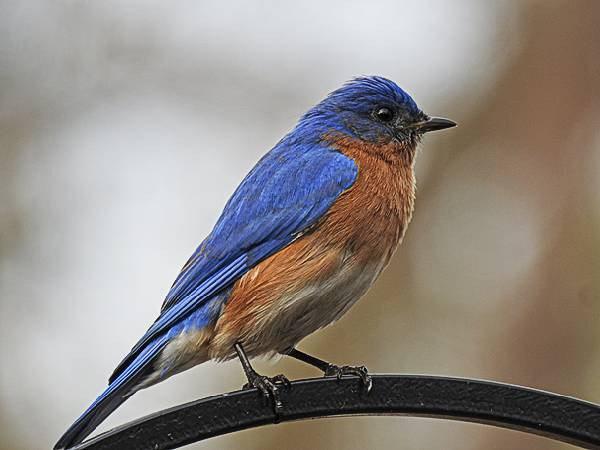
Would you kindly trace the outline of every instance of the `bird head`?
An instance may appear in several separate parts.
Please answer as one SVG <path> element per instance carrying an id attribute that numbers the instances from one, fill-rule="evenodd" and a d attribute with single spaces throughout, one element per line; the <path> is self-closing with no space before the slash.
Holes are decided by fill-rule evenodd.
<path id="1" fill-rule="evenodd" d="M 321 129 L 325 132 L 334 131 L 375 144 L 386 144 L 394 140 L 404 144 L 415 145 L 424 133 L 452 127 L 456 125 L 453 121 L 441 118 L 431 117 L 421 111 L 413 99 L 392 81 L 382 77 L 374 76 L 356 78 L 331 93 L 322 101 L 306 113 L 299 124 L 306 128 Z"/>

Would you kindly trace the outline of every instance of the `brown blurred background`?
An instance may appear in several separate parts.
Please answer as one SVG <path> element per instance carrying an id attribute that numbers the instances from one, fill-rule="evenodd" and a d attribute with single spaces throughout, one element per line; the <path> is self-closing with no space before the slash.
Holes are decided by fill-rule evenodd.
<path id="1" fill-rule="evenodd" d="M 459 128 L 425 138 L 418 163 L 419 189 L 415 216 L 398 254 L 371 292 L 337 324 L 305 340 L 299 348 L 339 363 L 364 363 L 374 372 L 423 373 L 483 378 L 531 386 L 600 402 L 600 33 L 600 1 L 469 1 L 248 3 L 128 1 L 100 2 L 0 2 L 0 449 L 47 449 L 105 386 L 107 375 L 157 315 L 160 303 L 181 265 L 212 226 L 224 202 L 253 163 L 287 131 L 302 112 L 343 81 L 364 73 L 390 77 L 411 93 L 425 111 L 457 120 Z M 268 427 L 214 439 L 189 448 L 222 449 L 430 449 L 558 449 L 570 446 L 520 433 L 471 424 L 412 418 L 341 418 Z M 104 423 L 102 430 L 165 407 L 240 387 L 244 377 L 237 362 L 202 365 L 135 396 Z M 259 370 L 298 377 L 317 376 L 315 371 L 294 361 L 257 362 Z"/>

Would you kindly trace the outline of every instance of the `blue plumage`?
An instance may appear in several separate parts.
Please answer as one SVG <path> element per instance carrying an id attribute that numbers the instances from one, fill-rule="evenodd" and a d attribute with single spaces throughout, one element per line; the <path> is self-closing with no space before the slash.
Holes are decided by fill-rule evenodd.
<path id="1" fill-rule="evenodd" d="M 105 390 L 69 428 L 56 444 L 55 449 L 67 448 L 80 442 L 96 428 L 100 423 L 126 400 L 135 386 L 156 357 L 168 342 L 169 338 L 166 334 L 149 343 L 131 363 L 109 385 Z"/>
<path id="2" fill-rule="evenodd" d="M 391 81 L 381 77 L 362 77 L 353 80 L 330 94 L 306 113 L 303 117 L 293 133 L 296 139 L 301 139 L 334 131 L 368 142 L 380 143 L 393 137 L 398 137 L 401 130 L 398 125 L 414 123 L 427 118 L 414 101 L 411 96 Z M 396 112 L 396 116 L 393 122 L 387 123 L 375 120 L 373 116 L 374 108 L 386 107 Z"/>
<path id="3" fill-rule="evenodd" d="M 308 147 L 291 146 L 285 138 L 272 151 L 265 155 L 242 182 L 227 204 L 212 232 L 198 248 L 174 283 L 163 304 L 162 313 L 114 372 L 109 381 L 113 381 L 135 358 L 148 342 L 167 330 L 218 292 L 227 287 L 262 260 L 291 243 L 296 235 L 316 222 L 329 208 L 341 193 L 352 185 L 357 175 L 357 168 L 353 161 L 340 153 L 324 146 Z"/>
<path id="4" fill-rule="evenodd" d="M 291 135 L 287 136 L 272 150 L 262 158 L 242 182 L 227 204 L 213 231 L 197 249 L 175 281 L 165 300 L 160 316 L 115 370 L 109 380 L 110 385 L 71 427 L 57 444 L 57 449 L 80 441 L 126 399 L 125 394 L 144 378 L 144 370 L 149 370 L 153 360 L 170 340 L 186 327 L 200 328 L 215 320 L 220 308 L 215 308 L 214 301 L 220 306 L 226 299 L 218 295 L 259 262 L 292 242 L 297 234 L 314 224 L 330 207 L 341 193 L 351 186 L 357 176 L 357 167 L 351 159 L 327 147 L 308 144 L 302 147 L 290 145 Z"/>
<path id="5" fill-rule="evenodd" d="M 138 389 L 181 369 L 176 347 L 172 350 L 170 345 L 187 332 L 192 333 L 216 322 L 228 299 L 230 289 L 237 280 L 263 260 L 286 247 L 307 229 L 317 224 L 342 194 L 357 181 L 358 169 L 355 161 L 329 146 L 331 134 L 342 135 L 372 143 L 406 140 L 413 147 L 417 136 L 424 131 L 414 127 L 428 119 L 406 92 L 390 81 L 380 77 L 356 78 L 331 94 L 305 114 L 294 129 L 260 160 L 242 182 L 226 205 L 212 232 L 195 251 L 182 270 L 167 295 L 158 318 L 118 366 L 109 380 L 109 386 L 65 433 L 54 448 L 64 448 L 81 442 L 99 423 Z M 382 112 L 389 112 L 388 121 L 377 115 Z M 435 129 L 448 126 L 438 121 Z"/>

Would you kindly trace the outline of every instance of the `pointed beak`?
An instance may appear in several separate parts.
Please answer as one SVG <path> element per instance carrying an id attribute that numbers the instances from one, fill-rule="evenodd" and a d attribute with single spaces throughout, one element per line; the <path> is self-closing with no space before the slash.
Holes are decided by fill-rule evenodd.
<path id="1" fill-rule="evenodd" d="M 448 119 L 435 117 L 432 117 L 425 121 L 415 124 L 415 129 L 421 133 L 425 133 L 433 131 L 441 130 L 453 127 L 457 125 L 456 123 Z"/>

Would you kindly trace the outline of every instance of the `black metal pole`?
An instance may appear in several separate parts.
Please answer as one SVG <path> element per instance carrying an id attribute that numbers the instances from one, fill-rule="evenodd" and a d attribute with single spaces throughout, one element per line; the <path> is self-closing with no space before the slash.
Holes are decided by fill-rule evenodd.
<path id="1" fill-rule="evenodd" d="M 294 381 L 289 390 L 282 389 L 281 396 L 283 408 L 276 417 L 270 403 L 254 389 L 229 393 L 203 399 L 158 412 L 116 428 L 91 439 L 73 448 L 79 450 L 139 450 L 146 449 L 161 450 L 172 449 L 204 439 L 253 427 L 294 420 L 341 415 L 400 415 L 450 419 L 480 423 L 532 433 L 587 448 L 600 449 L 600 406 L 572 398 L 522 387 L 486 381 L 428 376 L 398 375 L 373 375 L 373 389 L 368 395 L 357 378 L 349 377 L 338 380 L 334 378 L 323 378 Z"/>

